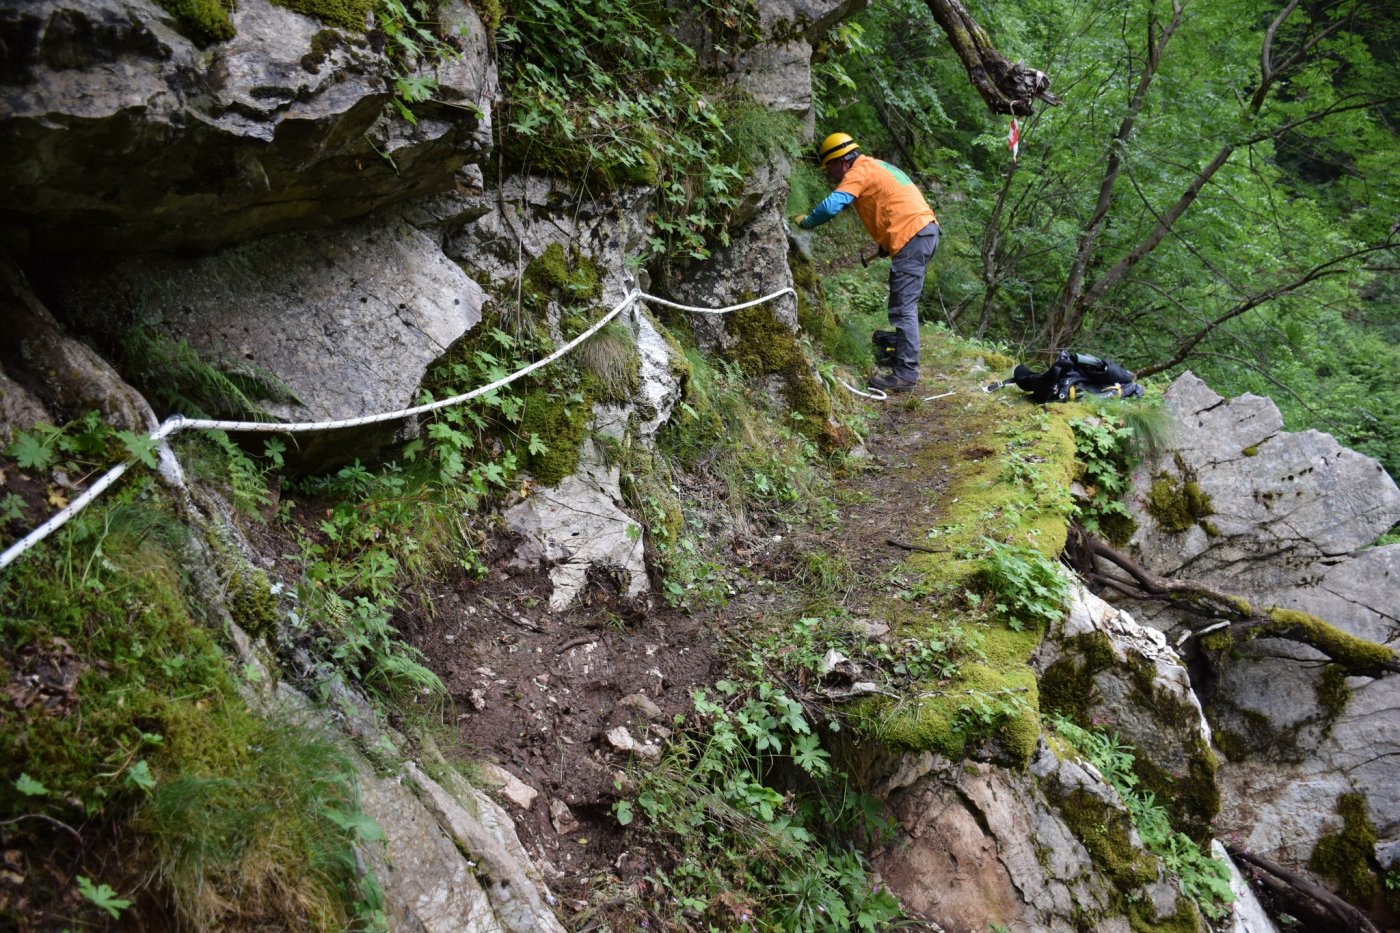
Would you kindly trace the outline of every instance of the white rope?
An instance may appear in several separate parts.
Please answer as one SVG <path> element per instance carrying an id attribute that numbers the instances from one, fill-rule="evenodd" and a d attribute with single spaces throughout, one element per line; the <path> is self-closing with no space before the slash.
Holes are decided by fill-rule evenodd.
<path id="1" fill-rule="evenodd" d="M 754 300 L 718 309 L 701 308 L 677 304 L 633 289 L 611 310 L 586 330 L 552 353 L 512 374 L 487 385 L 453 397 L 400 410 L 346 419 L 297 423 L 238 421 L 188 418 L 179 414 L 169 416 L 148 438 L 158 443 L 183 430 L 189 429 L 271 433 L 304 433 L 367 425 L 400 419 L 460 404 L 503 387 L 557 360 L 588 339 L 638 299 L 697 313 L 724 314 L 765 303 L 786 294 L 796 295 L 794 289 L 787 287 Z M 130 460 L 110 469 L 86 491 L 30 533 L 13 544 L 0 555 L 0 569 L 4 569 L 66 523 L 117 481 L 136 461 Z"/>
<path id="2" fill-rule="evenodd" d="M 930 401 L 945 398 L 954 395 L 955 391 L 949 391 L 947 392 L 930 396 L 924 397 L 923 401 Z"/>
<path id="3" fill-rule="evenodd" d="M 881 390 L 872 387 L 872 392 L 866 392 L 858 389 L 848 383 L 839 377 L 835 377 L 837 381 L 850 392 L 855 395 L 871 399 L 877 401 L 884 401 L 888 400 L 888 394 Z"/>
<path id="4" fill-rule="evenodd" d="M 796 291 L 790 287 L 786 287 L 766 296 L 743 303 L 715 309 L 684 305 L 644 293 L 639 293 L 640 297 L 649 302 L 679 310 L 697 313 L 714 314 L 724 314 L 765 303 L 785 294 L 792 294 L 796 299 Z"/>

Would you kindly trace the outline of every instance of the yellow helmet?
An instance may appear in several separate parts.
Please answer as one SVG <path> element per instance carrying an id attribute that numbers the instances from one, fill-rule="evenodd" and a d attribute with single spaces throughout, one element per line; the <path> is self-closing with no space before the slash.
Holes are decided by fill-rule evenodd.
<path id="1" fill-rule="evenodd" d="M 835 159 L 843 157 L 857 151 L 859 146 L 850 135 L 837 132 L 827 136 L 818 149 L 818 156 L 821 167 Z"/>

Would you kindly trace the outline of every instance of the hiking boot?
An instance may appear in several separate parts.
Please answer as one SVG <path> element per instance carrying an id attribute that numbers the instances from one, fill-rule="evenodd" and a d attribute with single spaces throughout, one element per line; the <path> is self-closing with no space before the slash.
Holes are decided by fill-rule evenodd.
<path id="1" fill-rule="evenodd" d="M 873 388 L 888 392 L 907 392 L 916 387 L 917 381 L 900 378 L 892 373 L 888 375 L 881 374 L 874 376 L 869 380 L 868 385 Z"/>

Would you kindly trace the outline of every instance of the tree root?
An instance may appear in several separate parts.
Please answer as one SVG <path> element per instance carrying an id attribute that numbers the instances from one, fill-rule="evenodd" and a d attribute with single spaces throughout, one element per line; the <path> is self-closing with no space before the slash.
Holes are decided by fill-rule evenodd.
<path id="1" fill-rule="evenodd" d="M 1344 669 L 1347 675 L 1377 678 L 1390 673 L 1400 673 L 1400 660 L 1392 648 L 1354 636 L 1309 613 L 1277 607 L 1258 610 L 1247 600 L 1198 581 L 1169 579 L 1152 572 L 1076 525 L 1072 530 L 1068 548 L 1074 568 L 1091 584 L 1110 587 L 1134 599 L 1165 601 L 1207 619 L 1206 626 L 1223 619 L 1229 622 L 1231 633 L 1240 638 L 1272 637 L 1297 642 L 1313 648 Z"/>
<path id="2" fill-rule="evenodd" d="M 1333 893 L 1261 856 L 1227 845 L 1227 851 L 1236 861 L 1244 863 L 1256 870 L 1256 877 L 1260 884 L 1285 905 L 1288 912 L 1299 916 L 1311 930 L 1325 927 L 1361 933 L 1379 933 L 1378 927 L 1360 910 Z"/>

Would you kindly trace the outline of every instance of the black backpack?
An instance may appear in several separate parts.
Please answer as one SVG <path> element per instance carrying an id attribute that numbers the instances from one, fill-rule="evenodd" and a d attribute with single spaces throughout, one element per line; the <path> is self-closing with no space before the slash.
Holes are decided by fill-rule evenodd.
<path id="1" fill-rule="evenodd" d="M 1087 393 L 1102 396 L 1129 398 L 1143 395 L 1143 388 L 1134 382 L 1134 374 L 1113 362 L 1090 355 L 1062 350 L 1047 370 L 1038 374 L 1024 364 L 1017 364 L 1010 380 L 989 386 L 988 390 L 1013 383 L 1038 403 L 1071 401 Z"/>

